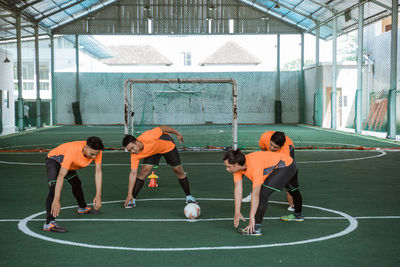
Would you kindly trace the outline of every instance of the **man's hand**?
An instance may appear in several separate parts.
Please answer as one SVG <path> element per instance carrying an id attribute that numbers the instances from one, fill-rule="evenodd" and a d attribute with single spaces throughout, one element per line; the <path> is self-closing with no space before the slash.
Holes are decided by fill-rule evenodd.
<path id="1" fill-rule="evenodd" d="M 54 199 L 52 203 L 51 210 L 51 212 L 52 216 L 57 217 L 59 215 L 61 207 L 60 202 L 59 200 Z"/>
<path id="2" fill-rule="evenodd" d="M 236 227 L 236 229 L 239 225 L 239 221 L 241 220 L 245 222 L 246 221 L 241 213 L 235 213 L 234 218 L 234 227 Z"/>
<path id="3" fill-rule="evenodd" d="M 129 202 L 133 200 L 133 199 L 132 195 L 128 195 L 126 198 L 124 205 L 125 208 L 129 203 Z"/>
<path id="4" fill-rule="evenodd" d="M 179 142 L 182 143 L 184 142 L 183 136 L 178 132 L 176 135 Z"/>
<path id="5" fill-rule="evenodd" d="M 255 229 L 255 222 L 254 218 L 250 218 L 249 220 L 249 224 L 248 225 L 244 230 L 246 230 L 247 233 L 250 234 L 248 233 L 253 233 Z"/>
<path id="6" fill-rule="evenodd" d="M 99 210 L 101 208 L 102 204 L 101 198 L 100 196 L 96 196 L 93 200 L 93 207 L 95 210 Z"/>

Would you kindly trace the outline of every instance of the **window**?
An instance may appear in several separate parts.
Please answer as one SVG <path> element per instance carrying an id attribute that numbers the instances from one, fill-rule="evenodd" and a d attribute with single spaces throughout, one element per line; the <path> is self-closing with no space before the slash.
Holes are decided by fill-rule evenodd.
<path id="1" fill-rule="evenodd" d="M 184 57 L 184 66 L 191 66 L 191 52 L 182 52 L 182 53 Z"/>
<path id="2" fill-rule="evenodd" d="M 40 90 L 49 90 L 49 83 L 47 82 L 41 82 L 40 85 Z"/>
<path id="3" fill-rule="evenodd" d="M 47 62 L 40 62 L 39 67 L 39 74 L 40 79 L 48 80 L 49 78 L 49 63 Z"/>
<path id="4" fill-rule="evenodd" d="M 229 19 L 229 33 L 234 33 L 234 19 Z"/>
<path id="5" fill-rule="evenodd" d="M 22 62 L 22 78 L 24 79 L 33 80 L 34 78 L 34 66 L 32 61 L 27 61 L 29 62 Z"/>
<path id="6" fill-rule="evenodd" d="M 23 82 L 23 90 L 34 90 L 34 83 L 32 82 Z"/>
<path id="7" fill-rule="evenodd" d="M 347 107 L 347 96 L 343 96 L 343 107 Z"/>

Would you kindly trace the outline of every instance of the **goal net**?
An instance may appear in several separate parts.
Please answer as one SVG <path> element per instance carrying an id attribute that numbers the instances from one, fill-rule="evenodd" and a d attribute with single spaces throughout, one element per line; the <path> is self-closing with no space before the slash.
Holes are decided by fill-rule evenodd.
<path id="1" fill-rule="evenodd" d="M 202 148 L 211 149 L 222 148 L 231 146 L 237 149 L 237 85 L 235 80 L 231 79 L 127 79 L 124 84 L 124 114 L 125 134 L 131 134 L 137 137 L 142 133 L 147 130 L 160 125 L 169 125 L 181 132 L 185 142 L 177 145 L 181 148 Z"/>

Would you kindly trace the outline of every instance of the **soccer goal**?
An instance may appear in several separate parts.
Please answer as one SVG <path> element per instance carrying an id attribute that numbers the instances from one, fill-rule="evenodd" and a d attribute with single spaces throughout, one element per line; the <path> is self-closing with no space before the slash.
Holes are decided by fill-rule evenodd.
<path id="1" fill-rule="evenodd" d="M 181 132 L 185 140 L 184 144 L 176 144 L 180 147 L 193 148 L 221 148 L 230 146 L 237 148 L 238 144 L 237 127 L 237 82 L 232 79 L 129 79 L 124 82 L 124 118 L 125 134 L 131 134 L 137 137 L 143 132 L 156 126 L 163 125 L 170 125 Z"/>

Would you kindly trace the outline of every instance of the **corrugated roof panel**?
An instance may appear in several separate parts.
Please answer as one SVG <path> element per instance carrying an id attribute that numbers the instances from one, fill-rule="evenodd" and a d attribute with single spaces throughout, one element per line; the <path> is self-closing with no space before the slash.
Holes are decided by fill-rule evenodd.
<path id="1" fill-rule="evenodd" d="M 306 19 L 300 22 L 299 25 L 301 25 L 305 27 L 310 29 L 311 28 L 317 25 L 311 20 L 307 18 Z"/>
<path id="2" fill-rule="evenodd" d="M 298 5 L 298 7 L 310 13 L 313 13 L 320 8 L 322 7 L 310 1 L 304 1 Z"/>
<path id="3" fill-rule="evenodd" d="M 80 35 L 79 38 L 79 45 L 83 51 L 99 59 L 111 58 L 114 57 L 112 51 L 101 44 L 96 40 L 92 37 L 87 35 Z M 64 38 L 74 44 L 75 44 L 75 36 L 69 35 L 65 35 Z"/>
<path id="4" fill-rule="evenodd" d="M 332 33 L 332 28 L 325 25 L 320 27 L 320 37 L 324 39 L 328 38 L 328 37 L 332 36 L 333 32 Z"/>
<path id="5" fill-rule="evenodd" d="M 306 18 L 306 17 L 303 16 L 293 12 L 289 12 L 284 16 L 288 17 L 294 21 L 296 21 L 296 23 L 301 21 L 302 20 Z"/>

